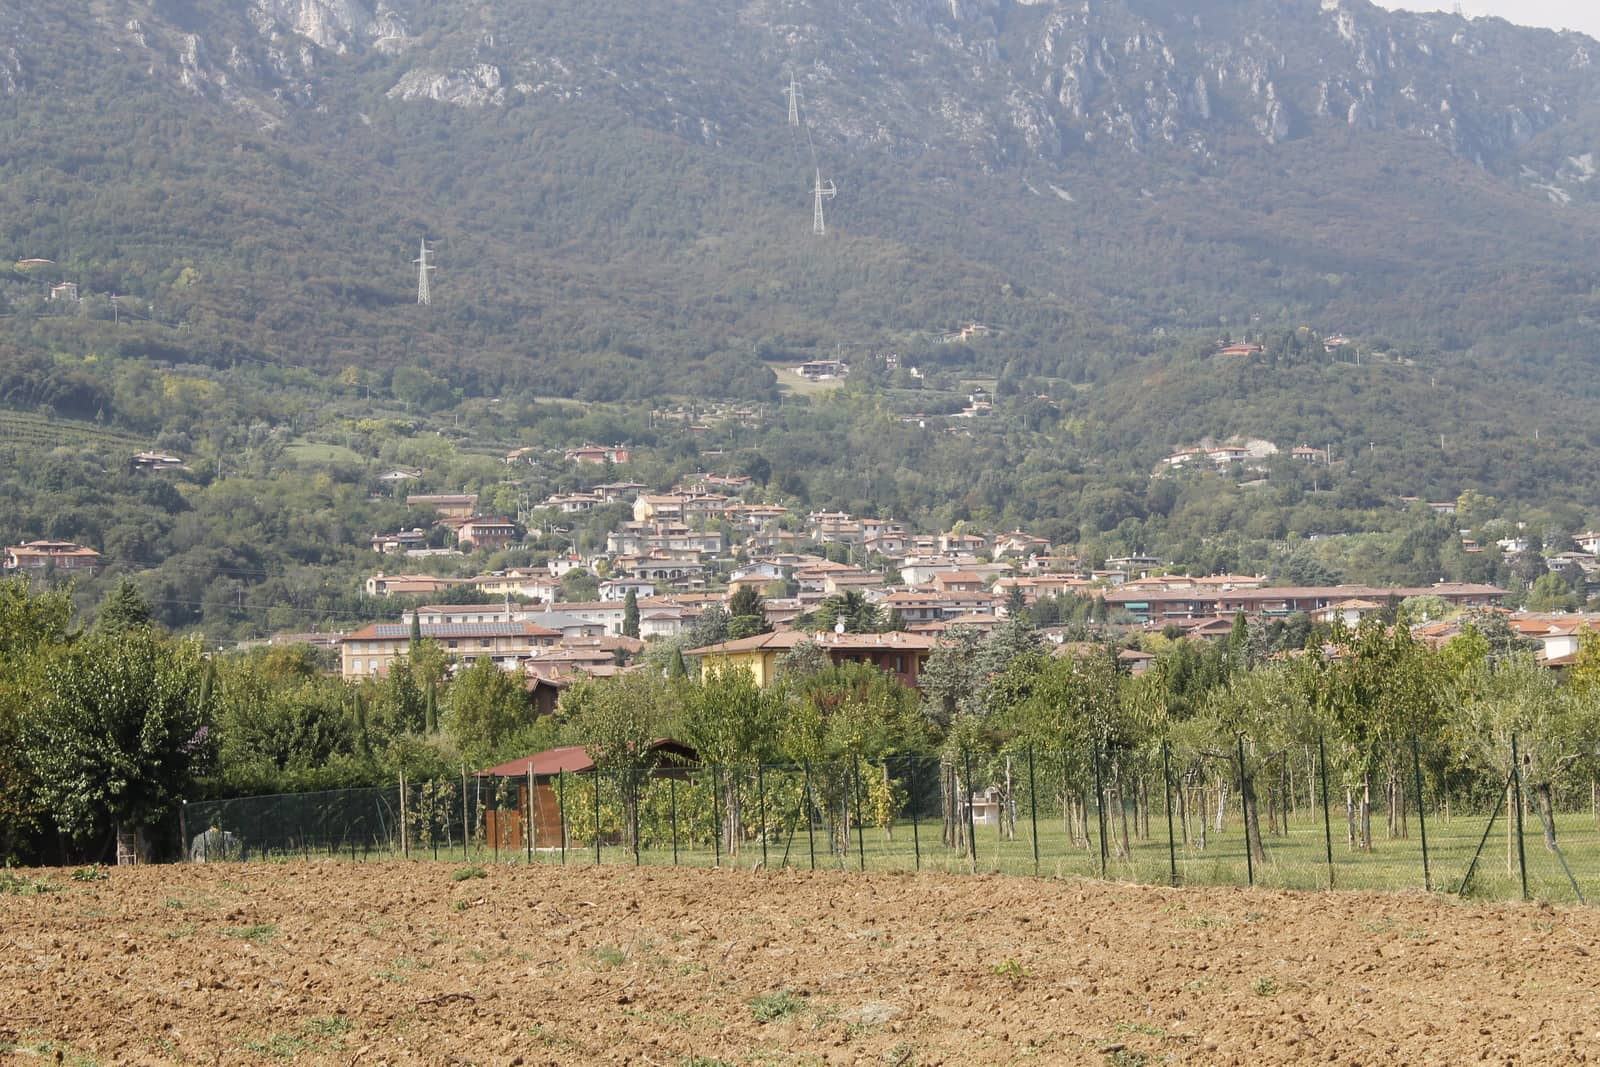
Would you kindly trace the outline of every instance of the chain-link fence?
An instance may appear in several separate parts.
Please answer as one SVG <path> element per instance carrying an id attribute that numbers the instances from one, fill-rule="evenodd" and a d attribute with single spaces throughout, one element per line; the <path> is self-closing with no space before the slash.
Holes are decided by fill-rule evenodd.
<path id="1" fill-rule="evenodd" d="M 1471 895 L 1579 901 L 1600 896 L 1600 790 L 1595 783 L 1528 781 L 1529 760 L 1509 749 L 1492 783 L 1417 740 L 1357 753 L 1314 736 L 1267 745 L 1238 738 L 1225 745 L 1171 742 L 1142 747 L 1092 746 L 1071 750 L 1009 749 L 775 765 L 640 768 L 511 777 L 467 776 L 367 788 L 189 803 L 183 810 L 184 853 L 192 862 L 414 858 L 480 863 L 615 864 L 966 872 L 1092 877 L 1167 884 L 1254 885 L 1299 889 L 1437 890 Z"/>

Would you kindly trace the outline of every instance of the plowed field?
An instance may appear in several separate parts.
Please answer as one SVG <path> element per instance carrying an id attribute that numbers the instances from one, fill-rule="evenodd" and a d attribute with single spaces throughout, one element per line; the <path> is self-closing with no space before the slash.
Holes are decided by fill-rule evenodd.
<path id="1" fill-rule="evenodd" d="M 114 869 L 104 881 L 76 881 L 68 871 L 14 872 L 0 903 L 0 1049 L 21 1060 L 74 1063 L 303 1063 L 656 1064 L 1347 1063 L 1582 1062 L 1600 1053 L 1600 910 L 1458 903 L 1419 895 L 1303 894 L 976 877 L 501 867 L 459 880 L 449 864 L 307 864 Z"/>

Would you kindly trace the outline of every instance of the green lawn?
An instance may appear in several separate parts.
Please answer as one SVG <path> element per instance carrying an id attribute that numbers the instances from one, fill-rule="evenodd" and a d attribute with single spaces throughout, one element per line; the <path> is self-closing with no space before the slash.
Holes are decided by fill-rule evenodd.
<path id="1" fill-rule="evenodd" d="M 363 465 L 366 461 L 361 455 L 344 446 L 330 443 L 306 441 L 302 439 L 291 443 L 285 447 L 284 452 L 286 458 L 298 466 Z"/>
<path id="2" fill-rule="evenodd" d="M 1101 877 L 1097 819 L 1091 814 L 1089 840 L 1073 840 L 1057 812 L 1039 814 L 1036 861 L 1033 823 L 1025 808 L 1018 813 L 1015 836 L 1003 835 L 996 826 L 977 826 L 975 854 L 942 845 L 940 821 L 899 819 L 891 834 L 876 826 L 852 827 L 842 853 L 830 848 L 830 829 L 775 810 L 764 850 L 758 833 L 741 843 L 736 856 L 711 844 L 709 819 L 679 818 L 675 855 L 670 816 L 663 812 L 641 822 L 641 864 L 889 871 L 975 872 L 1048 877 Z M 1247 868 L 1242 827 L 1232 811 L 1221 832 L 1208 831 L 1206 847 L 1184 843 L 1177 832 L 1170 852 L 1164 811 L 1151 810 L 1149 837 L 1135 837 L 1127 857 L 1113 846 L 1103 873 L 1110 880 L 1162 884 L 1175 880 L 1182 885 L 1247 885 L 1252 874 L 1257 886 L 1303 890 L 1327 890 L 1331 879 L 1321 811 L 1303 811 L 1290 818 L 1287 833 L 1266 836 L 1267 861 Z M 1387 838 L 1381 814 L 1374 819 L 1374 849 L 1366 854 L 1348 847 L 1340 811 L 1332 812 L 1332 884 L 1339 890 L 1423 891 L 1424 875 L 1421 836 L 1413 818 L 1408 838 Z M 477 844 L 463 850 L 458 834 L 410 849 L 412 859 L 459 863 L 528 862 L 579 867 L 598 862 L 585 827 L 593 824 L 590 809 L 574 800 L 568 809 L 570 845 L 564 854 L 554 841 L 497 850 Z M 1488 822 L 1487 815 L 1455 815 L 1448 822 L 1431 817 L 1428 824 L 1429 877 L 1433 891 L 1457 893 Z M 1573 813 L 1558 818 L 1558 839 L 1584 898 L 1600 900 L 1600 829 L 1590 815 Z M 1508 854 L 1507 820 L 1503 812 L 1488 837 L 1470 892 L 1476 898 L 1515 899 L 1522 895 L 1513 847 Z M 1536 819 L 1529 818 L 1524 830 L 1530 893 L 1535 899 L 1574 902 L 1578 899 L 1557 857 L 1545 849 Z M 256 859 L 351 858 L 351 853 L 325 846 L 304 852 L 291 849 L 252 855 Z M 598 863 L 629 866 L 636 861 L 633 848 L 603 843 Z M 393 850 L 354 853 L 356 858 L 397 858 Z M 757 827 L 760 812 L 746 808 Z"/>

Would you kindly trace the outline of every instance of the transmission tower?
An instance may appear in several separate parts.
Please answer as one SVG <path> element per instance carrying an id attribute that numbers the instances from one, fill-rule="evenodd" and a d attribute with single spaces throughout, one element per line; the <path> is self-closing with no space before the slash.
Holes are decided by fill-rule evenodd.
<path id="1" fill-rule="evenodd" d="M 821 178 L 818 168 L 813 189 L 814 202 L 813 233 L 820 236 L 825 234 L 825 227 L 823 205 L 824 199 L 831 200 L 836 196 L 837 190 L 834 182 L 830 179 L 825 183 Z"/>
<path id="2" fill-rule="evenodd" d="M 417 304 L 423 306 L 431 306 L 431 297 L 429 279 L 429 272 L 437 269 L 428 262 L 429 250 L 425 238 L 421 241 L 419 258 L 413 261 L 419 266 L 417 294 Z"/>
<path id="3" fill-rule="evenodd" d="M 788 126 L 797 128 L 800 124 L 799 107 L 799 101 L 802 95 L 797 85 L 795 75 L 791 71 L 791 78 L 789 86 L 785 91 L 788 101 Z"/>

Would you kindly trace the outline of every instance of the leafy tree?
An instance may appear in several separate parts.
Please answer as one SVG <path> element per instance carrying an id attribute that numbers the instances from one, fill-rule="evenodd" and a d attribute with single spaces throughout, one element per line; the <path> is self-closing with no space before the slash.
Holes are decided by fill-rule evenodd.
<path id="1" fill-rule="evenodd" d="M 690 633 L 690 647 L 703 647 L 729 641 L 729 629 L 730 621 L 728 613 L 721 605 L 711 604 L 706 607 L 692 627 Z"/>
<path id="2" fill-rule="evenodd" d="M 63 831 L 82 841 L 113 828 L 144 858 L 148 855 L 142 831 L 163 819 L 189 787 L 204 741 L 207 711 L 198 700 L 204 668 L 196 642 L 169 642 L 147 629 L 135 629 L 117 635 L 96 633 L 46 667 L 42 703 L 24 722 L 26 742 L 46 796 Z"/>
<path id="3" fill-rule="evenodd" d="M 64 587 L 33 590 L 25 577 L 0 581 L 0 864 L 21 861 L 31 837 L 45 825 L 48 809 L 42 798 L 36 769 L 28 751 L 24 723 L 42 698 L 44 668 L 51 659 L 65 649 L 72 615 L 71 591 Z"/>
<path id="4" fill-rule="evenodd" d="M 471 764 L 480 764 L 492 758 L 502 747 L 531 721 L 530 704 L 519 673 L 503 670 L 490 658 L 485 657 L 474 661 L 456 674 L 447 691 L 444 724 L 450 736 L 465 759 Z"/>
<path id="5" fill-rule="evenodd" d="M 1581 600 L 1573 591 L 1571 586 L 1559 575 L 1548 571 L 1534 580 L 1527 597 L 1526 606 L 1529 611 L 1546 613 L 1555 612 L 1566 612 L 1575 610 L 1581 605 Z"/>

